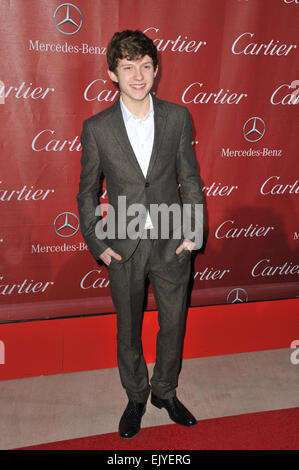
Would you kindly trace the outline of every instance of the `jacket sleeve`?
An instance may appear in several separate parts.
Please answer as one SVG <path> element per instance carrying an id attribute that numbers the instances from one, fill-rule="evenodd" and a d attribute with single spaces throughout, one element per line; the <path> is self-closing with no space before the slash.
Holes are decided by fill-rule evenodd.
<path id="1" fill-rule="evenodd" d="M 100 179 L 102 172 L 99 150 L 93 133 L 88 121 L 84 121 L 81 137 L 82 152 L 81 161 L 81 171 L 79 187 L 79 192 L 77 196 L 78 209 L 82 235 L 90 251 L 97 261 L 101 253 L 108 247 L 103 241 L 97 238 L 95 230 L 96 225 L 100 218 L 95 215 L 96 208 L 99 206 L 99 193 L 101 186 Z"/>
<path id="2" fill-rule="evenodd" d="M 184 107 L 184 117 L 181 134 L 176 163 L 178 181 L 181 186 L 181 195 L 183 206 L 184 226 L 184 237 L 196 242 L 195 250 L 201 248 L 203 241 L 204 211 L 204 206 L 203 195 L 201 185 L 201 179 L 197 168 L 197 164 L 192 145 L 192 127 L 190 115 L 188 109 Z"/>

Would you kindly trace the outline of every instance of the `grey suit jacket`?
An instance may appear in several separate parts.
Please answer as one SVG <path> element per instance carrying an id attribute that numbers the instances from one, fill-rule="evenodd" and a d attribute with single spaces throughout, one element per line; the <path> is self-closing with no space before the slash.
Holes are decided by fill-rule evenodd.
<path id="1" fill-rule="evenodd" d="M 193 222 L 195 220 L 193 208 L 203 202 L 200 178 L 192 146 L 190 115 L 186 107 L 158 99 L 153 96 L 154 114 L 154 143 L 147 174 L 145 179 L 129 141 L 122 115 L 119 100 L 107 109 L 85 120 L 81 137 L 82 151 L 81 164 L 82 168 L 77 199 L 82 234 L 93 256 L 98 260 L 100 255 L 107 247 L 111 247 L 122 256 L 122 262 L 126 261 L 136 248 L 140 238 L 130 239 L 126 233 L 126 228 L 136 220 L 136 214 L 119 213 L 118 196 L 125 196 L 126 208 L 133 204 L 141 204 L 149 211 L 153 204 L 182 205 L 182 203 L 191 205 Z M 122 218 L 123 224 L 116 224 L 115 236 L 99 239 L 95 232 L 99 217 L 95 214 L 99 201 L 102 173 L 105 177 L 109 204 L 114 208 L 116 221 Z M 182 228 L 182 217 L 179 223 L 170 213 L 169 228 L 169 239 L 162 240 L 159 244 L 161 252 L 161 261 L 171 259 L 176 248 L 185 237 Z M 151 217 L 157 234 L 161 239 L 161 220 Z M 203 220 L 201 215 L 196 227 L 202 231 Z M 142 230 L 146 218 L 145 213 L 140 224 Z M 178 183 L 181 187 L 181 195 L 179 194 Z"/>

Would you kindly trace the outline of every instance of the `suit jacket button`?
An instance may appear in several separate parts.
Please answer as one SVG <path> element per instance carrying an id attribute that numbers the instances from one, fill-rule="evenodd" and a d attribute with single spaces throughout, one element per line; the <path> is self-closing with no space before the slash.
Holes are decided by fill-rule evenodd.
<path id="1" fill-rule="evenodd" d="M 148 188 L 150 185 L 150 183 L 148 182 L 145 183 L 145 188 Z"/>

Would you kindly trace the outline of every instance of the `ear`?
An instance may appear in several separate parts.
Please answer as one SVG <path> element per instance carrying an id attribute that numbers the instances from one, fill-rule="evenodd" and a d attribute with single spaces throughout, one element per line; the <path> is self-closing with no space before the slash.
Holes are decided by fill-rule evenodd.
<path id="1" fill-rule="evenodd" d="M 107 72 L 110 79 L 114 82 L 118 83 L 118 79 L 116 74 L 110 70 L 108 68 Z"/>
<path id="2" fill-rule="evenodd" d="M 158 72 L 158 67 L 159 69 L 158 64 L 154 72 L 154 78 L 155 78 Z"/>

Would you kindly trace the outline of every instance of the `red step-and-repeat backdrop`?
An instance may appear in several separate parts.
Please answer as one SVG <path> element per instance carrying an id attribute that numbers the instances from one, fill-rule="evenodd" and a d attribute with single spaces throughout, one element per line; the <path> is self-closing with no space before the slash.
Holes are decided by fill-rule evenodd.
<path id="1" fill-rule="evenodd" d="M 74 0 L 70 3 L 54 0 L 1 0 L 1 73 L 0 80 L 1 146 L 0 200 L 1 214 L 0 245 L 0 322 L 113 312 L 107 269 L 96 263 L 88 251 L 80 232 L 76 200 L 80 171 L 82 121 L 118 100 L 119 92 L 107 77 L 106 47 L 114 32 L 126 29 L 140 29 L 153 39 L 159 51 L 160 70 L 154 91 L 158 97 L 187 106 L 193 119 L 193 143 L 201 174 L 207 210 L 206 247 L 195 257 L 191 306 L 299 297 L 298 277 L 299 271 L 298 247 L 299 241 L 298 209 L 299 191 L 298 160 L 299 83 L 298 54 L 299 0 Z M 151 288 L 147 309 L 156 308 Z M 100 200 L 108 201 L 104 190 Z"/>

